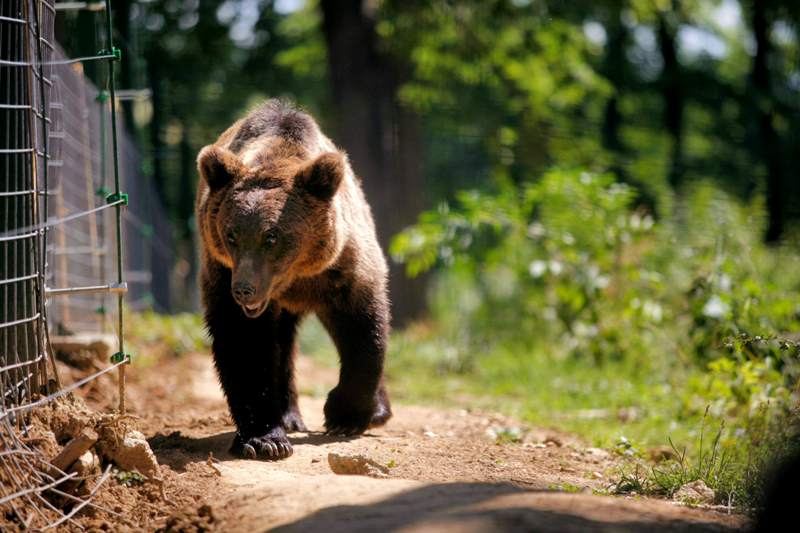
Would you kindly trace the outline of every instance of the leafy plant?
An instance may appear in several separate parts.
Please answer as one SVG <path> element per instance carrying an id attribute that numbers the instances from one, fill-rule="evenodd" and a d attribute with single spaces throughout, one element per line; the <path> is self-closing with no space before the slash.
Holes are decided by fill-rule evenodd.
<path id="1" fill-rule="evenodd" d="M 492 191 L 467 191 L 421 216 L 418 223 L 396 236 L 390 252 L 413 275 L 432 269 L 437 273 L 428 333 L 401 351 L 404 368 L 414 364 L 459 371 L 482 394 L 488 391 L 523 402 L 527 416 L 537 422 L 548 421 L 555 407 L 560 426 L 597 435 L 639 467 L 622 473 L 616 490 L 670 495 L 682 485 L 699 478 L 716 491 L 718 500 L 749 506 L 757 499 L 759 472 L 782 451 L 789 436 L 779 428 L 796 423 L 799 348 L 792 332 L 800 331 L 799 270 L 785 267 L 800 262 L 800 256 L 791 246 L 767 247 L 760 240 L 764 215 L 759 203 L 743 206 L 706 183 L 686 189 L 682 198 L 673 199 L 672 215 L 657 219 L 636 207 L 633 190 L 609 176 L 577 170 L 553 169 L 536 180 L 499 186 Z M 674 451 L 679 459 L 652 467 L 642 462 L 640 449 L 627 440 L 609 441 L 615 427 L 581 420 L 586 406 L 593 416 L 614 417 L 613 413 L 633 413 L 638 419 L 617 418 L 638 441 L 693 443 Z M 710 439 L 707 431 L 713 419 L 717 428 Z"/>

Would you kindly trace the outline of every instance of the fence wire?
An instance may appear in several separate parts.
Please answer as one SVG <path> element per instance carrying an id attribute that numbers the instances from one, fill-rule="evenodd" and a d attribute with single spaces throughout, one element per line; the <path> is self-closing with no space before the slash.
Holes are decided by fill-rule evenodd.
<path id="1" fill-rule="evenodd" d="M 103 52 L 88 58 L 70 59 L 53 39 L 57 11 L 55 0 L 1 0 L 0 5 L 0 513 L 15 518 L 22 527 L 43 530 L 74 522 L 74 511 L 91 504 L 90 497 L 79 498 L 62 492 L 59 485 L 74 475 L 56 471 L 26 440 L 33 410 L 111 370 L 120 370 L 120 410 L 124 412 L 124 369 L 130 358 L 123 348 L 122 296 L 126 293 L 131 306 L 169 310 L 169 277 L 172 255 L 171 229 L 154 189 L 140 170 L 141 158 L 133 141 L 125 132 L 114 105 L 113 62 L 116 58 L 111 37 L 109 4 L 103 16 L 108 27 Z M 50 335 L 70 335 L 78 333 L 115 333 L 118 337 L 118 352 L 109 366 L 66 387 L 59 386 Z M 82 62 L 96 59 L 108 65 L 108 90 L 99 90 L 84 77 Z M 63 509 L 53 505 L 53 493 L 72 502 Z"/>

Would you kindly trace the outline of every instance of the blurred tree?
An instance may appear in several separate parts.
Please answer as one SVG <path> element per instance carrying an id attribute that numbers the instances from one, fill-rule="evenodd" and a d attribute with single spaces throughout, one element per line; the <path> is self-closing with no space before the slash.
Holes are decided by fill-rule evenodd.
<path id="1" fill-rule="evenodd" d="M 606 12 L 603 17 L 605 23 L 607 39 L 606 50 L 601 71 L 606 78 L 613 86 L 613 90 L 605 105 L 603 120 L 603 144 L 605 148 L 620 157 L 624 151 L 623 143 L 620 138 L 620 130 L 622 118 L 619 108 L 619 101 L 622 93 L 628 85 L 627 81 L 630 76 L 628 62 L 626 58 L 626 51 L 630 43 L 630 32 L 622 20 L 622 9 L 624 2 L 617 0 L 608 1 Z M 619 179 L 626 182 L 624 170 L 619 164 L 615 164 L 613 170 Z"/>
<path id="2" fill-rule="evenodd" d="M 347 151 L 356 171 L 363 176 L 363 185 L 374 214 L 381 244 L 386 249 L 392 236 L 414 221 L 424 205 L 422 194 L 422 152 L 418 117 L 398 101 L 397 92 L 405 77 L 405 66 L 398 57 L 388 54 L 381 48 L 376 29 L 377 11 L 365 0 L 321 0 L 322 25 L 328 52 L 328 60 L 334 105 L 335 138 Z M 424 306 L 424 282 L 407 277 L 400 266 L 392 265 L 390 269 L 390 290 L 394 321 L 401 324 L 419 315 Z M 403 10 L 415 7 L 406 5 Z"/>
<path id="3" fill-rule="evenodd" d="M 786 178 L 784 174 L 781 140 L 774 126 L 775 121 L 773 79 L 769 64 L 775 51 L 771 39 L 770 34 L 775 15 L 775 9 L 780 2 L 773 0 L 750 0 L 748 4 L 749 20 L 755 44 L 755 50 L 749 80 L 749 95 L 750 113 L 755 124 L 753 141 L 755 158 L 763 167 L 766 173 L 766 197 L 769 219 L 765 237 L 768 242 L 775 242 L 783 235 L 786 222 Z"/>
<path id="4" fill-rule="evenodd" d="M 191 200 L 195 179 L 193 155 L 257 100 L 270 96 L 288 96 L 310 110 L 350 155 L 372 203 L 383 243 L 413 219 L 418 210 L 467 187 L 495 188 L 523 184 L 553 165 L 611 172 L 637 190 L 637 204 L 669 216 L 674 194 L 694 182 L 710 179 L 744 199 L 764 194 L 771 219 L 764 238 L 775 242 L 800 220 L 800 48 L 798 37 L 800 3 L 793 0 L 606 0 L 583 2 L 507 0 L 418 1 L 314 0 L 293 3 L 268 0 L 122 0 L 114 5 L 120 44 L 130 65 L 121 71 L 120 86 L 137 89 L 145 79 L 152 92 L 150 105 L 126 109 L 127 118 L 146 128 L 143 144 L 152 174 L 173 217 L 184 255 L 192 253 Z M 60 29 L 60 40 L 82 54 L 92 53 L 104 43 L 95 30 L 96 12 L 65 13 L 71 22 Z M 396 318 L 405 319 L 421 308 L 422 285 L 409 285 L 393 268 L 392 279 Z M 86 63 L 86 72 L 93 75 L 94 63 Z"/>
<path id="5" fill-rule="evenodd" d="M 663 110 L 664 124 L 672 140 L 670 168 L 668 178 L 669 184 L 675 188 L 680 186 L 683 180 L 683 164 L 682 160 L 683 142 L 683 121 L 685 105 L 685 100 L 682 77 L 682 70 L 678 57 L 678 48 L 676 40 L 676 36 L 679 23 L 680 0 L 672 0 L 670 11 L 659 10 L 657 16 L 657 31 L 659 48 L 663 65 L 659 83 L 663 101 Z"/>

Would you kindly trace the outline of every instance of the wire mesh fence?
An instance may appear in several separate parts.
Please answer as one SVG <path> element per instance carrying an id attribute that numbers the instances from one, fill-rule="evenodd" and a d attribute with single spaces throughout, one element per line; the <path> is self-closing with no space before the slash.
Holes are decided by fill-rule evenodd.
<path id="1" fill-rule="evenodd" d="M 171 231 L 156 193 L 141 171 L 139 153 L 116 115 L 113 64 L 117 58 L 111 37 L 109 2 L 106 2 L 106 50 L 90 58 L 69 59 L 52 38 L 57 10 L 55 0 L 3 0 L 0 4 L 0 513 L 13 517 L 24 528 L 47 529 L 72 521 L 74 514 L 89 503 L 93 493 L 79 497 L 61 491 L 62 483 L 76 475 L 56 468 L 27 441 L 31 411 L 116 368 L 120 371 L 120 412 L 124 412 L 124 366 L 131 360 L 123 345 L 122 296 L 127 292 L 132 306 L 169 310 L 169 276 L 172 254 Z M 110 365 L 63 388 L 58 382 L 50 336 L 103 332 L 117 335 L 118 349 Z M 81 61 L 100 60 L 108 65 L 108 90 L 99 90 L 84 78 Z M 54 506 L 54 493 L 66 499 L 68 505 Z M 109 476 L 107 471 L 94 490 Z"/>
<path id="2" fill-rule="evenodd" d="M 59 219 L 74 213 L 93 210 L 106 205 L 106 198 L 113 188 L 113 163 L 109 155 L 112 149 L 109 128 L 109 102 L 107 93 L 96 89 L 84 78 L 80 64 L 62 64 L 55 67 L 55 91 L 51 107 L 51 185 L 54 216 Z M 170 308 L 169 275 L 172 257 L 171 229 L 159 199 L 150 182 L 145 179 L 140 168 L 141 158 L 137 147 L 119 123 L 119 163 L 122 188 L 132 200 L 123 213 L 124 271 L 128 289 L 127 304 L 130 308 L 153 308 L 164 311 Z M 48 248 L 49 265 L 47 287 L 55 289 L 96 285 L 114 275 L 116 238 L 113 230 L 114 223 L 111 211 L 100 211 L 54 227 Z M 49 301 L 48 314 L 51 330 L 63 335 L 78 332 L 107 332 L 114 329 L 114 321 L 109 319 L 112 307 L 108 292 L 64 294 Z M 57 61 L 65 60 L 63 52 L 56 48 Z"/>
<path id="3" fill-rule="evenodd" d="M 0 149 L 3 187 L 1 192 L 3 231 L 0 235 L 2 266 L 0 272 L 2 299 L 0 306 L 0 344 L 3 356 L 0 384 L 3 406 L 31 401 L 34 393 L 46 382 L 46 348 L 44 334 L 44 234 L 36 224 L 47 215 L 43 192 L 47 190 L 46 153 L 46 131 L 47 117 L 42 105 L 43 89 L 51 85 L 49 62 L 53 53 L 46 36 L 39 33 L 52 15 L 52 5 L 43 2 L 41 6 L 26 2 L 3 2 L 0 17 L 0 40 L 2 47 L 0 86 L 0 122 L 3 126 L 3 145 Z"/>

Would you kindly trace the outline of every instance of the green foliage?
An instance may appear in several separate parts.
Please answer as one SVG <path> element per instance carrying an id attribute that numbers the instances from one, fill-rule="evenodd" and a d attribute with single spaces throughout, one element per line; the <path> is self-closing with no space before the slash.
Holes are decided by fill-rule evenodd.
<path id="1" fill-rule="evenodd" d="M 777 250 L 766 249 L 758 240 L 760 213 L 757 206 L 742 207 L 709 186 L 699 186 L 677 205 L 676 216 L 657 225 L 651 216 L 635 209 L 632 188 L 615 182 L 611 176 L 571 170 L 551 170 L 538 181 L 500 188 L 496 193 L 459 192 L 455 208 L 446 203 L 420 216 L 419 222 L 396 237 L 390 250 L 395 259 L 404 262 L 411 276 L 441 265 L 449 270 L 439 279 L 437 316 L 443 323 L 468 330 L 476 342 L 500 343 L 515 339 L 535 338 L 566 347 L 575 357 L 590 357 L 597 362 L 639 357 L 653 347 L 701 362 L 725 356 L 773 361 L 778 368 L 797 355 L 797 344 L 780 339 L 780 335 L 800 329 L 800 307 L 791 295 L 800 284 L 800 273 L 782 266 L 798 260 L 789 247 Z"/>
<path id="2" fill-rule="evenodd" d="M 638 465 L 621 473 L 618 491 L 672 495 L 681 485 L 700 478 L 717 492 L 718 501 L 752 505 L 757 499 L 759 473 L 787 442 L 787 433 L 775 428 L 792 426 L 797 395 L 798 344 L 792 333 L 800 330 L 800 306 L 794 297 L 800 287 L 800 272 L 788 267 L 800 259 L 791 246 L 769 248 L 760 243 L 764 215 L 758 203 L 743 206 L 711 186 L 699 184 L 674 201 L 674 216 L 656 220 L 636 208 L 633 190 L 610 176 L 560 168 L 519 186 L 499 187 L 492 193 L 472 191 L 457 194 L 455 205 L 445 204 L 420 216 L 419 222 L 396 237 L 390 252 L 414 275 L 434 268 L 438 273 L 432 299 L 434 332 L 425 333 L 413 345 L 413 351 L 438 355 L 414 357 L 411 347 L 398 347 L 401 369 L 413 364 L 441 376 L 458 369 L 467 384 L 454 387 L 492 394 L 521 403 L 523 415 L 536 423 L 553 423 L 591 435 L 602 445 L 610 445 Z M 682 443 L 693 442 L 688 451 L 675 449 L 678 459 L 652 468 L 642 463 L 643 449 L 632 442 L 653 446 L 671 437 Z M 635 440 L 617 437 L 623 430 Z M 719 428 L 709 439 L 710 426 Z"/>
<path id="3" fill-rule="evenodd" d="M 148 479 L 137 471 L 127 471 L 115 468 L 113 474 L 114 479 L 121 485 L 128 487 L 132 487 L 141 485 Z"/>
<path id="4" fill-rule="evenodd" d="M 654 232 L 652 218 L 631 210 L 633 191 L 627 186 L 615 183 L 611 176 L 577 171 L 554 170 L 545 174 L 540 181 L 523 185 L 520 191 L 508 186 L 495 194 L 469 192 L 458 195 L 459 206 L 455 210 L 444 204 L 436 211 L 423 214 L 419 223 L 399 235 L 390 248 L 394 257 L 406 263 L 409 273 L 413 275 L 439 264 L 451 266 L 452 275 L 442 280 L 444 299 L 458 298 L 458 317 L 448 317 L 453 322 L 468 322 L 470 332 L 478 341 L 495 342 L 517 338 L 536 338 L 545 335 L 568 342 L 570 352 L 590 354 L 597 359 L 622 356 L 625 350 L 637 349 L 620 335 L 617 319 L 657 322 L 661 317 L 661 311 L 652 300 L 660 287 L 649 272 L 641 270 L 635 260 Z"/>
<path id="5" fill-rule="evenodd" d="M 798 418 L 796 413 L 790 411 L 768 418 L 761 414 L 751 419 L 746 429 L 740 429 L 733 435 L 726 431 L 724 422 L 719 424 L 715 432 L 709 432 L 708 416 L 704 416 L 700 424 L 700 431 L 692 445 L 693 454 L 689 454 L 686 447 L 679 447 L 669 440 L 673 457 L 655 465 L 647 463 L 638 456 L 634 456 L 618 468 L 612 492 L 619 494 L 643 494 L 673 497 L 680 488 L 689 483 L 700 480 L 714 491 L 715 503 L 751 510 L 764 501 L 766 475 L 776 462 L 798 451 L 796 436 Z M 735 441 L 744 438 L 744 443 Z"/>
<path id="6" fill-rule="evenodd" d="M 209 349 L 209 341 L 201 316 L 195 313 L 181 313 L 173 315 L 165 315 L 156 313 L 152 311 L 135 312 L 126 312 L 126 339 L 129 349 L 137 363 L 147 364 L 161 357 L 176 357 L 187 353 Z"/>
<path id="7" fill-rule="evenodd" d="M 398 2 L 384 2 L 378 28 L 384 47 L 409 66 L 410 75 L 398 94 L 399 101 L 417 111 L 424 118 L 429 147 L 425 154 L 426 172 L 434 178 L 431 188 L 437 197 L 449 197 L 455 189 L 486 180 L 487 175 L 497 182 L 518 178 L 527 172 L 535 172 L 554 162 L 564 161 L 600 167 L 606 159 L 599 142 L 599 127 L 603 102 L 613 90 L 593 65 L 593 52 L 580 26 L 561 16 L 544 3 L 520 4 L 503 0 L 458 3 L 434 2 L 422 9 Z"/>

